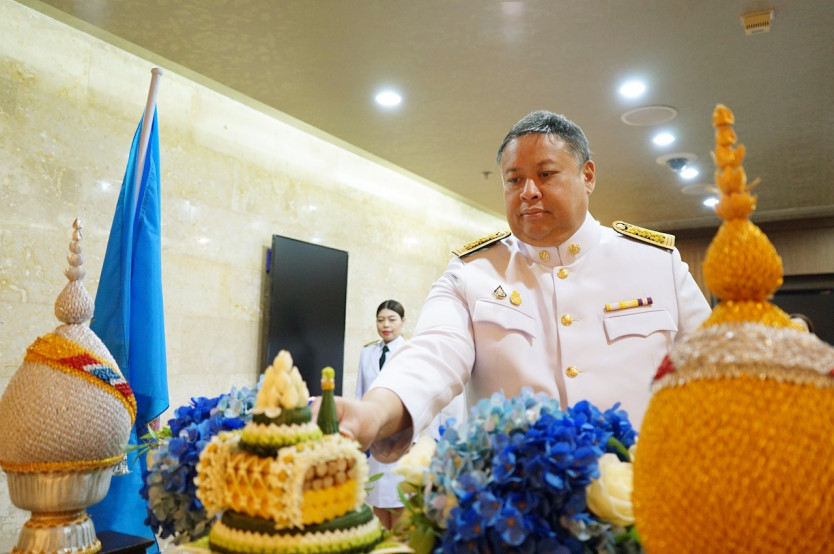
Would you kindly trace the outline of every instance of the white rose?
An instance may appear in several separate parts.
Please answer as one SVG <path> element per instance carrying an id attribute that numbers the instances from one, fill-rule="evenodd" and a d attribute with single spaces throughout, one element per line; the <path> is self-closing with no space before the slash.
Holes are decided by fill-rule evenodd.
<path id="1" fill-rule="evenodd" d="M 600 477 L 592 482 L 586 489 L 587 503 L 590 510 L 602 519 L 616 525 L 625 527 L 634 524 L 633 508 L 631 500 L 633 488 L 633 465 L 629 462 L 621 462 L 616 454 L 606 453 L 598 460 Z"/>
<path id="2" fill-rule="evenodd" d="M 404 494 L 409 494 L 422 490 L 425 483 L 424 478 L 436 449 L 436 442 L 430 435 L 422 434 L 418 440 L 398 462 L 392 473 L 402 476 L 404 480 L 399 484 Z"/>

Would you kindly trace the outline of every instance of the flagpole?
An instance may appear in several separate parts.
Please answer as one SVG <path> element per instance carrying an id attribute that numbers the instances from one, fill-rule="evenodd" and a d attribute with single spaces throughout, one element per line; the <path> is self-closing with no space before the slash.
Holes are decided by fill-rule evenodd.
<path id="1" fill-rule="evenodd" d="M 144 162 L 145 160 L 155 105 L 159 81 L 164 72 L 160 67 L 155 67 L 151 69 L 152 77 L 142 123 L 138 155 L 136 162 L 134 184 L 135 193 L 133 201 L 133 213 L 135 213 L 135 209 L 138 198 L 141 180 L 144 168 Z"/>

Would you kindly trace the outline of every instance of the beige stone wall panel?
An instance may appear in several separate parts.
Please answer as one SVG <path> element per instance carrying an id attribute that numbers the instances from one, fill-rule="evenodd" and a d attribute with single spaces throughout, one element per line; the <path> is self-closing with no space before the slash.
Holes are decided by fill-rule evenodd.
<path id="1" fill-rule="evenodd" d="M 154 63 L 164 68 L 158 96 L 162 176 L 162 263 L 171 407 L 182 405 L 192 396 L 215 396 L 237 386 L 252 386 L 262 368 L 266 279 L 263 267 L 273 233 L 349 252 L 344 394 L 353 397 L 360 347 L 376 337 L 374 310 L 383 299 L 396 298 L 406 306 L 405 337 L 411 334 L 427 291 L 448 262 L 453 247 L 505 227 L 503 218 L 482 212 L 438 190 L 436 186 L 291 118 L 180 68 L 148 59 L 149 53 L 125 51 L 12 0 L 0 0 L 0 391 L 4 390 L 34 339 L 55 329 L 54 302 L 66 282 L 63 272 L 74 218 L 80 217 L 84 225 L 85 287 L 94 296 L 132 137 L 143 111 Z M 5 476 L 0 475 L 0 552 L 10 552 L 27 514 L 9 504 Z"/>

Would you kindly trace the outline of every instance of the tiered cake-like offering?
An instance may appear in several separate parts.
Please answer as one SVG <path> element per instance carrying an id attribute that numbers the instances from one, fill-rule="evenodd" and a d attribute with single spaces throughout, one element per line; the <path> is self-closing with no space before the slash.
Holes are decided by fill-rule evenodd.
<path id="1" fill-rule="evenodd" d="M 324 368 L 322 381 L 323 399 L 318 425 L 311 421 L 307 387 L 287 351 L 281 351 L 267 370 L 256 401 L 253 419 L 242 431 L 217 435 L 201 454 L 197 480 L 198 496 L 209 515 L 223 513 L 210 532 L 209 539 L 212 551 L 235 553 L 367 552 L 382 539 L 382 526 L 365 502 L 368 468 L 365 456 L 357 442 L 339 435 L 333 402 L 333 368 Z"/>
<path id="2" fill-rule="evenodd" d="M 795 325 L 787 314 L 767 300 L 782 283 L 782 262 L 767 237 L 747 218 L 756 206 L 742 164 L 745 152 L 743 145 L 736 146 L 733 113 L 720 104 L 712 116 L 716 130 L 716 183 L 722 194 L 716 211 L 724 221 L 707 251 L 703 272 L 708 286 L 721 300 L 701 328 L 676 345 L 655 376 L 654 393 L 642 425 L 635 462 L 633 502 L 637 529 L 649 554 L 680 554 L 714 552 L 768 553 L 773 552 L 831 552 L 834 527 L 834 472 L 829 468 L 834 455 L 834 348 Z"/>

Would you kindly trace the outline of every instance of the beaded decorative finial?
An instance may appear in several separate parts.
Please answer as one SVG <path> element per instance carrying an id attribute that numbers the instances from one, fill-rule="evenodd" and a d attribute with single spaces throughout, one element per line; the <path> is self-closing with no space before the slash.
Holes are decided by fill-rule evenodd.
<path id="1" fill-rule="evenodd" d="M 758 182 L 749 184 L 742 163 L 746 153 L 744 144 L 737 144 L 736 134 L 733 129 L 734 115 L 726 106 L 720 104 L 714 109 L 713 124 L 716 130 L 716 146 L 713 155 L 717 168 L 715 179 L 721 196 L 716 208 L 716 214 L 724 220 L 707 250 L 703 267 L 706 284 L 721 301 L 704 323 L 704 327 L 730 322 L 753 322 L 782 327 L 794 326 L 785 312 L 767 300 L 783 283 L 783 269 L 781 259 L 767 237 L 748 217 L 756 208 L 756 197 L 749 192 Z"/>
<path id="2" fill-rule="evenodd" d="M 58 297 L 55 304 L 55 315 L 62 322 L 66 324 L 80 324 L 90 320 L 93 316 L 95 308 L 94 301 L 83 285 L 82 281 L 86 273 L 82 266 L 83 260 L 81 243 L 82 239 L 82 224 L 80 219 L 76 219 L 73 224 L 74 229 L 69 248 L 70 252 L 67 257 L 69 266 L 64 273 L 69 282 L 61 292 Z"/>
<path id="3" fill-rule="evenodd" d="M 327 366 L 322 371 L 322 376 L 321 380 L 322 390 L 333 390 L 335 387 L 335 370 L 331 367 Z"/>

